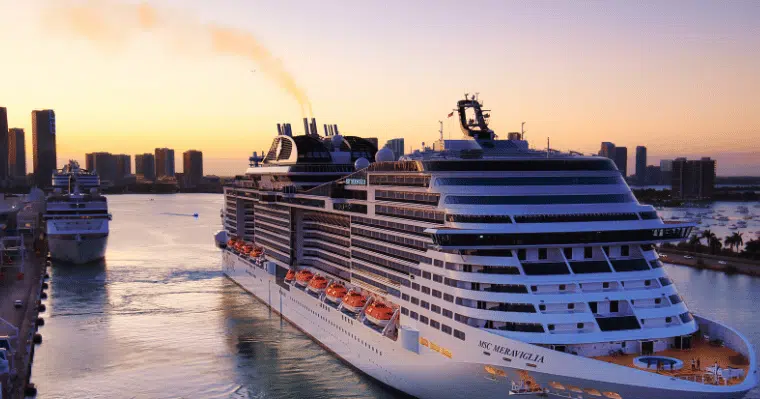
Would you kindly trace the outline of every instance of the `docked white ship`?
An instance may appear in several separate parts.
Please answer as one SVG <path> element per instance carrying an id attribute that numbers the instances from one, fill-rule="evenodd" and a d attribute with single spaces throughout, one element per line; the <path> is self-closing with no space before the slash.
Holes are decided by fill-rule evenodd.
<path id="1" fill-rule="evenodd" d="M 71 161 L 64 168 L 54 173 L 53 178 L 53 193 L 48 197 L 45 215 L 46 229 L 50 254 L 53 259 L 76 264 L 83 264 L 99 260 L 105 257 L 109 231 L 109 223 L 111 216 L 108 212 L 107 199 L 99 193 L 100 182 L 97 174 L 80 168 L 76 161 Z"/>
<path id="2" fill-rule="evenodd" d="M 629 399 L 688 399 L 740 398 L 757 384 L 757 359 L 752 345 L 735 329 L 691 313 L 659 262 L 655 244 L 684 240 L 696 226 L 679 221 L 662 221 L 652 206 L 639 204 L 614 164 L 609 159 L 530 149 L 520 133 L 510 133 L 508 140 L 497 140 L 477 99 L 464 98 L 457 106 L 464 139 L 439 141 L 432 149 L 395 160 L 388 149 L 379 150 L 364 138 L 338 135 L 337 126 L 325 126 L 325 138 L 318 135 L 316 122 L 304 120 L 306 135 L 292 136 L 290 125 L 278 126 L 278 135 L 264 158 L 253 156 L 246 174 L 224 189 L 223 227 L 214 239 L 222 251 L 223 273 L 345 361 L 387 385 L 420 398 L 502 398 L 508 396 Z"/>

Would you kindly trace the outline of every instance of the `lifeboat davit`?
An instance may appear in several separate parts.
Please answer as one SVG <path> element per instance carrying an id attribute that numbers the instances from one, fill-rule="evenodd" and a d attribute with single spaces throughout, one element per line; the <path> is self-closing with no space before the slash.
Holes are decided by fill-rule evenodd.
<path id="1" fill-rule="evenodd" d="M 327 299 L 336 304 L 340 303 L 342 299 L 346 296 L 347 290 L 343 285 L 336 283 L 329 286 L 326 290 L 326 295 Z"/>
<path id="2" fill-rule="evenodd" d="M 354 291 L 353 291 L 346 294 L 343 298 L 343 308 L 355 313 L 359 313 L 365 305 L 367 300 L 366 297 Z"/>
<path id="3" fill-rule="evenodd" d="M 311 271 L 307 270 L 302 270 L 298 272 L 297 272 L 295 277 L 296 279 L 296 284 L 301 285 L 299 286 L 305 287 L 308 283 L 313 277 L 314 275 Z"/>
<path id="4" fill-rule="evenodd" d="M 380 302 L 374 302 L 369 305 L 365 311 L 365 315 L 369 321 L 376 325 L 381 327 L 385 327 L 389 322 L 393 316 L 394 310 L 390 307 Z"/>
<path id="5" fill-rule="evenodd" d="M 308 288 L 309 290 L 315 293 L 320 293 L 324 291 L 327 286 L 328 281 L 325 277 L 320 275 L 316 275 L 310 280 Z"/>
<path id="6" fill-rule="evenodd" d="M 289 269 L 285 277 L 285 281 L 288 282 L 292 282 L 294 279 L 296 275 L 295 271 Z"/>

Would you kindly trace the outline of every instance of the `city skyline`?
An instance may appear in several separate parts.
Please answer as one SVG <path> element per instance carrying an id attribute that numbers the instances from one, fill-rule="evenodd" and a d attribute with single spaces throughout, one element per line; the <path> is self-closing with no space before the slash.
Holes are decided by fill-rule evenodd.
<path id="1" fill-rule="evenodd" d="M 533 3 L 481 2 L 478 9 L 456 2 L 373 5 L 347 5 L 339 2 L 255 4 L 169 0 L 145 2 L 144 8 L 129 2 L 104 1 L 88 14 L 93 24 L 72 25 L 72 2 L 16 2 L 1 0 L 0 35 L 16 38 L 4 48 L 9 59 L 25 59 L 24 63 L 4 63 L 3 70 L 9 81 L 0 92 L 11 128 L 22 128 L 31 135 L 31 110 L 56 109 L 58 164 L 69 158 L 82 162 L 84 153 L 102 151 L 135 155 L 161 146 L 204 150 L 204 168 L 208 174 L 231 175 L 244 171 L 251 152 L 266 149 L 280 121 L 298 124 L 309 104 L 317 120 L 341 125 L 341 132 L 380 139 L 405 138 L 407 150 L 437 139 L 438 120 L 444 120 L 445 137 L 460 135 L 448 113 L 464 92 L 480 92 L 487 108 L 492 109 L 492 127 L 503 138 L 526 120 L 526 138 L 540 149 L 550 136 L 553 148 L 596 154 L 599 142 L 608 140 L 630 148 L 646 144 L 651 165 L 662 159 L 711 157 L 719 162 L 719 175 L 750 175 L 760 168 L 757 145 L 760 140 L 760 100 L 754 95 L 760 88 L 757 20 L 760 8 L 756 3 L 695 2 L 684 8 L 678 3 Z M 468 28 L 474 35 L 462 35 L 461 15 L 477 12 L 483 23 Z M 474 64 L 461 54 L 486 54 L 489 62 Z M 57 24 L 49 21 L 53 11 L 61 17 Z M 27 161 L 33 160 L 31 148 L 27 144 Z M 487 38 L 468 42 L 470 36 Z M 628 162 L 629 176 L 635 163 Z"/>

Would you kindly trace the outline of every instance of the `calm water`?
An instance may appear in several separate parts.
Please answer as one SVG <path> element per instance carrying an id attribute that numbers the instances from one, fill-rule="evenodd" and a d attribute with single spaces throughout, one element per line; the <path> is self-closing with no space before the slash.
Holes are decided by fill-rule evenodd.
<path id="1" fill-rule="evenodd" d="M 124 196 L 109 197 L 113 220 L 106 264 L 86 267 L 53 266 L 46 324 L 41 330 L 45 342 L 36 351 L 32 380 L 39 388 L 41 398 L 393 398 L 394 393 L 347 367 L 297 330 L 268 311 L 264 305 L 222 276 L 211 236 L 219 227 L 219 210 L 222 205 L 222 195 Z M 668 265 L 668 271 L 693 311 L 728 322 L 750 336 L 756 347 L 760 347 L 760 331 L 753 317 L 756 304 L 760 302 L 760 280 Z M 749 397 L 760 398 L 760 390 Z"/>

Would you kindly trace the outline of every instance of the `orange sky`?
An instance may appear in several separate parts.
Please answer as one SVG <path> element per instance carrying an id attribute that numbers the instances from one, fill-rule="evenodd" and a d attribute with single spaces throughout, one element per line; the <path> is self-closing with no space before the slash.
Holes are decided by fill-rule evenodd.
<path id="1" fill-rule="evenodd" d="M 342 133 L 380 138 L 406 137 L 407 146 L 435 140 L 438 125 L 464 92 L 478 92 L 492 111 L 492 127 L 503 137 L 526 121 L 527 138 L 541 148 L 549 135 L 554 148 L 596 152 L 602 140 L 629 147 L 629 169 L 632 173 L 635 145 L 647 145 L 652 158 L 685 155 L 711 155 L 719 159 L 719 174 L 758 174 L 760 163 L 760 52 L 759 3 L 691 2 L 689 9 L 668 3 L 578 3 L 481 1 L 471 5 L 445 0 L 357 4 L 336 0 L 315 3 L 294 1 L 272 2 L 153 0 L 144 3 L 84 0 L 0 0 L 0 47 L 3 53 L 0 105 L 8 108 L 10 125 L 27 129 L 28 160 L 31 167 L 31 110 L 52 107 L 57 115 L 59 164 L 70 158 L 83 159 L 86 152 L 101 151 L 136 154 L 167 146 L 180 153 L 189 148 L 203 150 L 207 173 L 229 174 L 242 172 L 250 152 L 267 148 L 279 122 L 290 121 L 296 133 L 302 131 L 301 115 L 311 106 L 318 123 L 338 123 Z M 452 119 L 446 121 L 446 135 L 459 136 Z"/>

